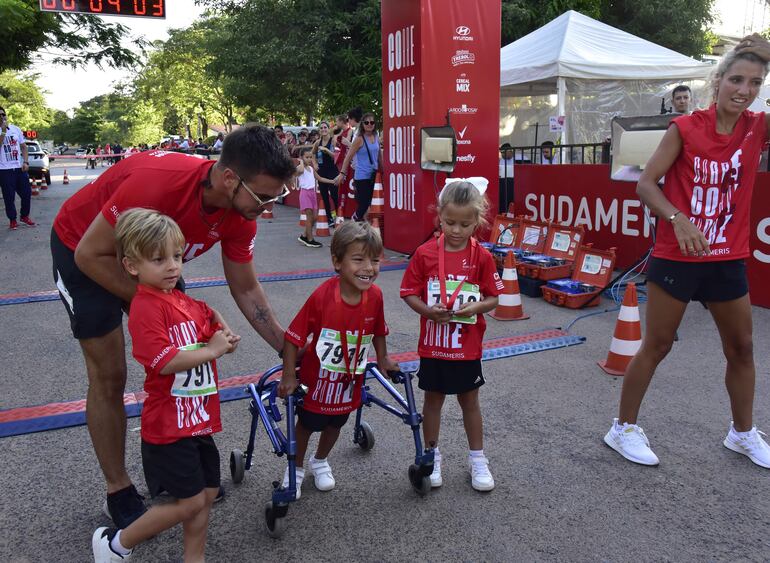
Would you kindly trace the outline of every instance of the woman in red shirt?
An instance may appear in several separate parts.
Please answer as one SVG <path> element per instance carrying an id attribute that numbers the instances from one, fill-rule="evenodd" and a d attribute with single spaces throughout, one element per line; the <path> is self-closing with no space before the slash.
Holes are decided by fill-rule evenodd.
<path id="1" fill-rule="evenodd" d="M 640 198 L 658 217 L 657 236 L 648 272 L 648 296 L 646 328 L 641 347 L 629 365 L 624 378 L 618 416 L 603 440 L 629 461 L 645 465 L 657 465 L 659 461 L 642 429 L 636 423 L 641 403 L 657 366 L 669 352 L 689 300 L 706 303 L 718 329 L 727 363 L 726 384 L 732 408 L 733 422 L 723 443 L 727 448 L 747 456 L 757 465 L 770 469 L 770 448 L 753 425 L 752 416 L 755 381 L 752 335 L 752 317 L 744 261 L 749 254 L 749 220 L 753 185 L 761 151 L 768 138 L 768 116 L 764 113 L 754 113 L 747 109 L 756 97 L 768 71 L 770 44 L 757 34 L 745 38 L 735 49 L 724 56 L 714 73 L 712 85 L 714 103 L 707 109 L 674 119 L 639 180 L 637 192 Z M 665 175 L 663 190 L 657 184 Z"/>

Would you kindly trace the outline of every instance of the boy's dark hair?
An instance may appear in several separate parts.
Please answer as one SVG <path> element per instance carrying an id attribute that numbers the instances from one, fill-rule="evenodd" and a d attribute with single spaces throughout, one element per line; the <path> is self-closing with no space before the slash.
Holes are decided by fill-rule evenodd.
<path id="1" fill-rule="evenodd" d="M 673 89 L 672 94 L 672 98 L 680 91 L 684 92 L 685 91 L 691 94 L 692 96 L 692 92 L 689 86 L 685 85 L 678 85 Z"/>
<path id="2" fill-rule="evenodd" d="M 336 119 L 339 120 L 346 122 L 348 121 L 348 115 L 346 114 L 339 114 Z"/>
<path id="3" fill-rule="evenodd" d="M 274 130 L 277 130 L 282 132 L 284 131 L 283 126 L 279 124 L 280 125 L 275 125 Z"/>
<path id="4" fill-rule="evenodd" d="M 363 114 L 363 111 L 361 107 L 356 107 L 348 111 L 347 115 L 349 119 L 353 119 L 358 122 L 360 122 L 362 118 Z"/>
<path id="5" fill-rule="evenodd" d="M 546 148 L 551 147 L 552 149 L 555 145 L 553 141 L 549 141 L 547 140 L 540 144 L 541 148 Z"/>
<path id="6" fill-rule="evenodd" d="M 352 244 L 359 243 L 363 245 L 364 253 L 369 257 L 373 259 L 381 257 L 383 249 L 383 245 L 380 235 L 367 222 L 346 221 L 336 228 L 330 246 L 331 254 L 339 263 L 343 260 L 348 249 Z"/>
<path id="7" fill-rule="evenodd" d="M 242 177 L 248 179 L 258 174 L 265 174 L 281 180 L 286 181 L 294 175 L 295 167 L 293 161 L 273 130 L 263 126 L 254 125 L 242 127 L 233 131 L 226 136 L 222 145 L 221 154 L 217 164 L 224 167 L 231 167 Z"/>
<path id="8" fill-rule="evenodd" d="M 300 148 L 299 155 L 300 157 L 304 156 L 304 154 L 308 153 L 312 153 L 312 148 L 310 147 L 305 147 L 301 149 Z"/>

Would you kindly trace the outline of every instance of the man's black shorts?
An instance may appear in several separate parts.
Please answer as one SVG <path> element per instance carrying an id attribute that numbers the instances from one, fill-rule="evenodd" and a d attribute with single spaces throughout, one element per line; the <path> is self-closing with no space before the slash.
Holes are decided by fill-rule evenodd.
<path id="1" fill-rule="evenodd" d="M 740 298 L 747 294 L 749 289 L 746 272 L 746 265 L 743 259 L 722 261 L 688 262 L 671 260 L 652 257 L 650 261 L 647 276 L 647 280 L 656 284 L 673 297 L 681 302 L 698 301 L 705 303 L 729 301 Z"/>
<path id="2" fill-rule="evenodd" d="M 183 438 L 170 444 L 160 445 L 151 444 L 142 440 L 141 450 L 144 472 L 150 495 L 154 498 L 163 491 L 168 492 L 171 497 L 181 499 L 193 497 L 206 488 L 218 488 L 220 484 L 220 456 L 212 436 Z"/>
<path id="3" fill-rule="evenodd" d="M 326 427 L 342 428 L 348 420 L 350 413 L 335 415 L 328 415 L 311 412 L 299 407 L 296 411 L 299 421 L 305 429 L 311 432 L 322 432 Z"/>
<path id="4" fill-rule="evenodd" d="M 485 380 L 482 373 L 481 360 L 446 360 L 430 358 L 420 358 L 419 369 L 417 373 L 420 390 L 449 394 L 461 394 L 476 389 L 484 384 Z"/>
<path id="5" fill-rule="evenodd" d="M 73 334 L 76 339 L 85 339 L 104 336 L 122 324 L 122 300 L 111 293 L 83 273 L 77 266 L 74 259 L 74 252 L 64 245 L 53 228 L 51 234 L 51 250 L 53 266 L 53 276 L 61 299 L 69 315 Z"/>

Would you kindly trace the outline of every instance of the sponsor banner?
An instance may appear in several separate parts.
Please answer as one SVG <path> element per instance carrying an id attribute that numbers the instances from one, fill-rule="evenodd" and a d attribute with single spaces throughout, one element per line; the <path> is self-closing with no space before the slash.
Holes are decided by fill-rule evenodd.
<path id="1" fill-rule="evenodd" d="M 653 226 L 646 216 L 646 209 L 636 196 L 634 183 L 612 181 L 609 177 L 609 167 L 605 165 L 568 165 L 546 166 L 516 164 L 515 213 L 538 220 L 553 221 L 568 226 L 582 225 L 585 230 L 585 241 L 598 249 L 617 248 L 616 268 L 624 268 L 634 263 L 651 247 Z M 765 281 L 770 278 L 770 173 L 758 173 L 754 190 L 750 223 L 752 256 L 747 260 L 751 303 L 770 308 L 770 292 Z"/>
<path id="2" fill-rule="evenodd" d="M 443 186 L 445 175 L 422 170 L 420 166 L 420 128 L 444 126 L 448 112 L 457 138 L 457 161 L 453 177 L 484 176 L 492 183 L 497 183 L 497 135 L 487 134 L 499 128 L 499 90 L 500 0 L 383 0 L 381 4 L 384 112 L 385 223 L 399 228 L 385 229 L 385 243 L 388 248 L 410 253 L 433 231 L 435 218 L 430 210 L 436 201 L 436 186 Z M 490 189 L 491 209 L 497 209 L 497 192 Z"/>

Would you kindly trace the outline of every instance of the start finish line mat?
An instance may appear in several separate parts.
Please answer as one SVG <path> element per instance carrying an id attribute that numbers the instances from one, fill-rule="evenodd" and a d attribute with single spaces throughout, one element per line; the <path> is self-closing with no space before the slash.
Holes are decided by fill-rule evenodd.
<path id="1" fill-rule="evenodd" d="M 36 406 L 0 410 L 0 438 L 77 426 L 86 424 L 85 413 L 86 400 L 69 401 Z M 485 361 L 577 345 L 586 341 L 585 337 L 571 335 L 559 329 L 545 329 L 537 331 L 484 341 L 482 360 Z M 244 399 L 249 397 L 245 390 L 246 386 L 259 380 L 261 373 L 250 374 L 219 379 L 220 402 Z M 124 403 L 127 417 L 135 417 L 140 416 L 144 399 L 147 395 L 141 391 L 124 395 Z M 419 361 L 416 351 L 392 355 L 393 359 L 400 363 L 402 371 L 416 371 Z"/>

